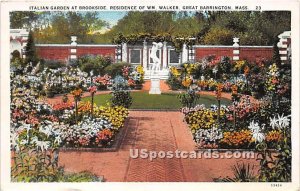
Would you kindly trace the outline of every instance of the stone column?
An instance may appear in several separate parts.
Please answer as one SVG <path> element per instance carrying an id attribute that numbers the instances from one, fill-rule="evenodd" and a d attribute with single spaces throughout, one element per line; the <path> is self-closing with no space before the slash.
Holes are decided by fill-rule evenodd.
<path id="1" fill-rule="evenodd" d="M 115 54 L 115 61 L 118 62 L 122 61 L 122 44 L 118 44 L 116 47 Z"/>
<path id="2" fill-rule="evenodd" d="M 70 55 L 70 59 L 72 60 L 76 60 L 77 58 L 77 36 L 71 36 L 71 44 Z"/>
<path id="3" fill-rule="evenodd" d="M 143 58 L 142 65 L 145 71 L 146 69 L 147 71 L 148 56 L 148 52 L 147 43 L 145 39 L 143 42 Z"/>
<path id="4" fill-rule="evenodd" d="M 182 63 L 184 63 L 188 62 L 188 51 L 186 43 L 184 43 L 182 49 L 181 57 Z"/>
<path id="5" fill-rule="evenodd" d="M 239 46 L 238 41 L 239 43 L 239 38 L 235 38 L 237 37 L 233 38 L 233 43 L 234 41 L 233 48 L 233 61 L 235 61 L 239 60 L 239 54 L 240 54 L 239 50 Z"/>
<path id="6" fill-rule="evenodd" d="M 128 60 L 127 45 L 127 43 L 123 43 L 122 46 L 122 62 L 127 62 Z"/>
<path id="7" fill-rule="evenodd" d="M 289 45 L 289 40 L 288 40 L 291 36 L 291 31 L 286 31 L 284 32 L 279 35 L 278 34 L 279 40 L 279 41 L 277 45 L 279 49 L 279 51 L 281 62 L 282 65 L 288 63 L 288 56 L 289 52 L 287 51 L 291 51 L 290 48 L 288 48 L 290 44 Z"/>
<path id="8" fill-rule="evenodd" d="M 168 62 L 167 57 L 167 42 L 163 42 L 163 69 L 166 69 L 167 67 Z"/>

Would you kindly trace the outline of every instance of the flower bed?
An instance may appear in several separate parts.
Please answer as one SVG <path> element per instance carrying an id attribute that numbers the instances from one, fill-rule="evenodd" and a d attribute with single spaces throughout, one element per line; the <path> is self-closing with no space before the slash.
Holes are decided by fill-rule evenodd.
<path id="1" fill-rule="evenodd" d="M 14 148 L 20 145 L 25 146 L 29 144 L 36 146 L 40 143 L 43 148 L 64 146 L 65 147 L 101 147 L 106 146 L 124 124 L 125 120 L 128 115 L 128 111 L 126 108 L 119 106 L 99 106 L 94 105 L 94 115 L 90 116 L 91 105 L 89 102 L 79 104 L 79 114 L 77 124 L 74 120 L 75 114 L 74 102 L 62 102 L 51 106 L 39 99 L 38 93 L 35 92 L 34 88 L 29 89 L 21 86 L 19 83 L 18 88 L 13 84 L 13 90 L 11 107 L 12 115 L 12 132 L 14 135 Z"/>
<path id="2" fill-rule="evenodd" d="M 276 148 L 277 143 L 283 139 L 282 128 L 290 128 L 290 115 L 284 116 L 284 114 L 270 117 L 266 117 L 270 120 L 260 124 L 258 117 L 264 112 L 265 106 L 261 106 L 257 112 L 253 114 L 253 117 L 238 121 L 236 125 L 233 124 L 233 120 L 231 118 L 231 106 L 222 106 L 221 109 L 219 121 L 217 114 L 216 107 L 207 108 L 203 105 L 198 105 L 192 109 L 185 108 L 181 109 L 184 114 L 184 119 L 191 131 L 198 148 L 221 149 L 255 149 L 256 145 L 264 141 L 267 143 L 270 149 Z M 247 111 L 247 116 L 251 114 L 251 109 Z"/>
<path id="3" fill-rule="evenodd" d="M 171 67 L 169 77 L 167 83 L 171 89 L 185 89 L 194 84 L 196 84 L 200 90 L 211 91 L 215 91 L 218 83 L 222 83 L 224 93 L 225 92 L 231 92 L 232 85 L 235 85 L 239 93 L 255 96 L 260 98 L 266 95 L 267 92 L 279 84 L 278 78 L 279 72 L 279 68 L 266 59 L 259 59 L 254 62 L 248 62 L 247 60 L 233 61 L 226 57 L 207 56 L 195 63 L 186 63 L 178 67 Z M 282 93 L 287 93 L 289 88 L 289 83 L 283 83 L 280 89 Z"/>
<path id="4" fill-rule="evenodd" d="M 58 181 L 60 177 L 64 174 L 58 166 L 58 152 L 60 148 L 110 148 L 119 135 L 120 130 L 124 127 L 125 121 L 128 115 L 128 109 L 118 105 L 114 106 L 107 105 L 101 106 L 88 102 L 80 102 L 81 98 L 82 90 L 80 85 L 71 91 L 75 101 L 70 101 L 67 97 L 63 97 L 62 101 L 53 105 L 48 104 L 42 96 L 42 92 L 43 82 L 39 79 L 38 75 L 16 74 L 11 72 L 11 148 L 13 153 L 12 164 L 12 179 L 18 181 Z M 95 87 L 88 88 L 91 94 L 95 93 Z M 35 170 L 29 171 L 25 169 L 33 169 Z"/>

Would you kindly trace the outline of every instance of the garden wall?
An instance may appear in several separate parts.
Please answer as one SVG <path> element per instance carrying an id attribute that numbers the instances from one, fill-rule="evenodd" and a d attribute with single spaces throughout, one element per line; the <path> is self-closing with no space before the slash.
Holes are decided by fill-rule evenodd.
<path id="1" fill-rule="evenodd" d="M 76 55 L 78 57 L 89 54 L 95 55 L 110 56 L 115 60 L 117 46 L 108 44 L 106 45 L 86 45 L 88 44 L 74 46 L 65 44 L 37 44 L 36 46 L 37 52 L 40 57 L 44 59 L 59 60 L 65 61 L 70 58 L 70 54 Z M 233 54 L 233 51 L 239 49 L 239 59 L 242 60 L 246 59 L 250 61 L 254 61 L 261 58 L 271 59 L 273 51 L 271 46 L 239 46 L 238 48 L 231 46 L 207 46 L 197 45 L 193 48 L 195 48 L 195 60 L 200 60 L 200 59 L 210 55 L 215 55 L 216 57 L 227 56 L 233 59 L 233 56 L 238 56 Z M 76 52 L 71 53 L 71 48 L 72 49 L 76 49 Z"/>
<path id="2" fill-rule="evenodd" d="M 37 44 L 36 47 L 38 56 L 41 58 L 48 60 L 58 60 L 65 61 L 69 59 L 71 54 L 71 49 L 74 49 L 74 46 L 62 44 Z M 114 60 L 115 56 L 116 46 L 112 45 L 77 45 L 76 48 L 76 56 L 78 57 L 89 54 L 94 55 L 111 56 Z"/>
<path id="3" fill-rule="evenodd" d="M 239 59 L 242 60 L 254 61 L 257 59 L 265 58 L 267 59 L 271 59 L 272 57 L 273 51 L 273 47 L 271 46 L 240 46 L 236 48 L 232 46 L 201 46 L 197 45 L 199 46 L 195 46 L 195 60 L 199 60 L 209 55 L 215 55 L 216 57 L 227 56 L 231 58 L 234 56 L 233 51 L 235 50 L 239 50 Z"/>

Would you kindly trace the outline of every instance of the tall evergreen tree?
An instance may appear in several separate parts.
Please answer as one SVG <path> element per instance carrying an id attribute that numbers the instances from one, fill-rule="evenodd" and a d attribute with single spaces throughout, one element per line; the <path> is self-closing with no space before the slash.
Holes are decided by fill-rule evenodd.
<path id="1" fill-rule="evenodd" d="M 26 46 L 25 47 L 25 57 L 26 55 L 25 62 L 27 64 L 32 63 L 33 67 L 34 66 L 37 64 L 38 60 L 38 58 L 36 52 L 35 44 L 33 34 L 32 30 L 31 32 L 30 30 Z"/>

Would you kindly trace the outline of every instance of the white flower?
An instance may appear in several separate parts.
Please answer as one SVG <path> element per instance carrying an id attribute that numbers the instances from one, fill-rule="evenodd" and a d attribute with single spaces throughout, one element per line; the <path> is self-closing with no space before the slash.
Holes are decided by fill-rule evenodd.
<path id="1" fill-rule="evenodd" d="M 11 141 L 12 147 L 16 149 L 16 151 L 19 151 L 18 138 L 19 138 L 18 133 L 14 132 L 12 132 L 11 135 Z"/>
<path id="2" fill-rule="evenodd" d="M 265 137 L 263 133 L 259 131 L 254 131 L 253 133 L 252 131 L 252 136 L 255 140 L 255 142 L 261 142 L 266 139 L 265 138 Z"/>
<path id="3" fill-rule="evenodd" d="M 284 116 L 284 114 L 281 115 L 283 116 L 279 116 L 278 114 L 278 128 L 280 129 L 288 127 L 290 124 L 290 119 L 288 117 L 290 116 Z"/>
<path id="4" fill-rule="evenodd" d="M 250 122 L 250 125 L 247 127 L 253 132 L 251 133 L 255 132 L 260 131 L 260 129 L 259 124 L 254 122 L 255 121 Z"/>
<path id="5" fill-rule="evenodd" d="M 276 117 L 272 118 L 270 118 L 270 124 L 272 128 L 273 129 L 274 129 L 278 126 Z"/>
<path id="6" fill-rule="evenodd" d="M 215 75 L 218 71 L 217 67 L 214 67 L 212 71 Z"/>
<path id="7" fill-rule="evenodd" d="M 270 126 L 274 129 L 278 128 L 279 129 L 287 128 L 290 124 L 290 118 L 289 120 L 290 115 L 288 116 L 284 116 L 284 115 L 283 113 L 281 117 L 278 113 L 278 119 L 276 119 L 275 115 L 274 118 L 270 118 Z"/>
<path id="8" fill-rule="evenodd" d="M 24 145 L 28 144 L 28 140 L 23 139 L 23 140 L 20 141 L 21 146 L 22 145 Z"/>
<path id="9" fill-rule="evenodd" d="M 50 142 L 48 141 L 37 141 L 36 146 L 37 144 L 37 148 L 40 148 L 42 151 L 43 153 L 43 151 L 48 149 L 50 145 Z"/>
<path id="10" fill-rule="evenodd" d="M 52 125 L 47 125 L 49 126 L 41 126 L 39 129 L 40 132 L 43 133 L 48 137 L 52 134 L 52 129 L 53 129 Z"/>
<path id="11" fill-rule="evenodd" d="M 38 138 L 36 136 L 32 138 L 32 142 L 33 144 L 37 144 L 38 140 Z"/>
<path id="12" fill-rule="evenodd" d="M 255 142 L 261 142 L 265 139 L 265 135 L 261 132 L 261 129 L 258 123 L 255 123 L 253 120 L 248 127 L 251 131 L 252 132 L 252 136 L 255 140 Z"/>
<path id="13" fill-rule="evenodd" d="M 60 145 L 62 141 L 60 136 L 56 136 L 54 142 L 54 143 L 58 143 L 56 144 Z"/>

